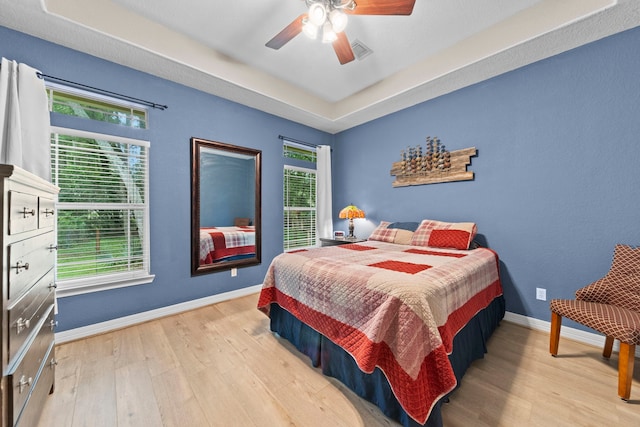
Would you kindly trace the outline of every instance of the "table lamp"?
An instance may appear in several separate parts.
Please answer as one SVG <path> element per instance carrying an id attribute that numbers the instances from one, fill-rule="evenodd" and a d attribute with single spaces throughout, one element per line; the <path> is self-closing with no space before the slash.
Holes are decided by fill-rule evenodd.
<path id="1" fill-rule="evenodd" d="M 339 219 L 344 219 L 349 218 L 349 233 L 347 238 L 355 238 L 354 231 L 354 227 L 353 218 L 365 218 L 365 212 L 354 205 L 351 204 L 341 210 L 339 214 Z"/>

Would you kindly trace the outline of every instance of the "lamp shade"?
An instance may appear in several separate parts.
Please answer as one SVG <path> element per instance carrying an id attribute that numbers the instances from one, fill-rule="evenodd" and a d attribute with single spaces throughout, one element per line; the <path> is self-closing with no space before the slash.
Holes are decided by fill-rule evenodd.
<path id="1" fill-rule="evenodd" d="M 312 4 L 309 8 L 308 15 L 311 22 L 318 27 L 319 27 L 325 23 L 327 16 L 327 11 L 323 3 L 319 2 Z"/>
<path id="2" fill-rule="evenodd" d="M 365 218 L 365 212 L 354 205 L 350 205 L 342 209 L 339 214 L 339 218 L 343 219 L 346 218 L 350 219 L 357 218 Z"/>
<path id="3" fill-rule="evenodd" d="M 347 25 L 348 19 L 347 15 L 339 9 L 334 9 L 330 12 L 329 16 L 332 26 L 334 32 L 337 33 L 344 31 Z"/>
<path id="4" fill-rule="evenodd" d="M 333 29 L 331 24 L 328 20 L 323 26 L 323 31 L 322 42 L 325 43 L 331 43 L 337 39 L 337 35 L 335 31 Z"/>
<path id="5" fill-rule="evenodd" d="M 307 17 L 302 20 L 303 24 L 303 31 L 305 35 L 312 39 L 316 39 L 318 34 L 318 26 L 317 26 L 311 22 Z"/>

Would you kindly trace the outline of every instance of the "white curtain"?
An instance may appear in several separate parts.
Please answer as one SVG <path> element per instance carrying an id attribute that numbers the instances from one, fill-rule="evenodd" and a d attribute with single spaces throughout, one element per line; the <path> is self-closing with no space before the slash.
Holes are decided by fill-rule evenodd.
<path id="1" fill-rule="evenodd" d="M 316 147 L 317 159 L 317 195 L 316 200 L 317 208 L 317 238 L 331 237 L 333 232 L 332 211 L 332 191 L 331 168 L 331 146 L 320 145 Z"/>
<path id="2" fill-rule="evenodd" d="M 43 79 L 37 76 L 38 71 L 32 67 L 2 58 L 0 69 L 0 163 L 12 164 L 20 167 L 50 181 L 50 123 L 46 91 Z"/>

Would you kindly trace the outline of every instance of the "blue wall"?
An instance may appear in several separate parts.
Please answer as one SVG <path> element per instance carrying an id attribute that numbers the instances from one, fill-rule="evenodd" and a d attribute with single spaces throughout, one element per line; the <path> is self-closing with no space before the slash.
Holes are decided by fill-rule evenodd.
<path id="1" fill-rule="evenodd" d="M 545 320 L 549 319 L 548 302 L 535 301 L 535 287 L 546 287 L 548 298 L 571 297 L 576 289 L 602 276 L 609 268 L 614 243 L 640 244 L 640 54 L 640 29 L 636 28 L 531 65 L 332 136 L 246 107 L 0 27 L 0 55 L 34 66 L 46 73 L 169 105 L 166 111 L 152 110 L 150 136 L 151 266 L 156 278 L 152 284 L 60 299 L 60 331 L 261 283 L 270 261 L 282 249 L 282 178 L 281 134 L 318 144 L 333 144 L 334 200 L 335 218 L 340 208 L 352 202 L 367 211 L 367 220 L 356 220 L 356 235 L 366 236 L 380 220 L 417 220 L 428 218 L 450 221 L 475 221 L 486 244 L 498 252 L 502 261 L 502 277 L 509 311 Z M 227 271 L 193 278 L 189 274 L 190 173 L 189 166 L 189 138 L 194 136 L 263 150 L 263 265 L 241 269 L 235 279 Z M 473 181 L 393 188 L 389 170 L 403 147 L 422 144 L 427 135 L 438 136 L 450 151 L 475 146 L 479 152 L 468 169 L 476 173 Z M 346 221 L 336 220 L 335 229 L 347 230 Z"/>
<path id="2" fill-rule="evenodd" d="M 628 31 L 533 64 L 338 134 L 334 146 L 334 183 L 340 190 L 334 197 L 335 211 L 352 201 L 367 212 L 367 221 L 356 221 L 356 234 L 366 235 L 379 220 L 417 220 L 428 218 L 449 221 L 475 221 L 487 244 L 501 256 L 502 276 L 508 311 L 546 320 L 550 318 L 548 303 L 535 300 L 535 287 L 547 288 L 547 298 L 571 298 L 576 289 L 603 276 L 609 268 L 614 245 L 619 242 L 640 246 L 640 28 Z M 478 152 L 468 169 L 476 173 L 473 181 L 392 188 L 391 163 L 399 160 L 401 148 L 423 144 L 427 135 L 437 135 L 450 151 L 475 146 Z M 336 228 L 346 229 L 346 224 L 337 223 Z"/>
<path id="3" fill-rule="evenodd" d="M 0 56 L 28 64 L 47 74 L 170 106 L 166 111 L 150 109 L 150 129 L 145 136 L 151 141 L 150 160 L 150 197 L 151 269 L 155 277 L 154 283 L 59 299 L 59 331 L 66 330 L 262 283 L 270 260 L 282 251 L 282 179 L 283 161 L 280 134 L 318 144 L 331 144 L 331 135 L 177 84 L 4 28 L 0 26 Z M 194 277 L 190 275 L 190 137 L 202 138 L 262 150 L 262 183 L 263 261 L 261 265 L 239 269 L 237 277 L 232 278 L 228 271 Z M 140 137 L 138 133 L 132 131 L 129 136 Z"/>

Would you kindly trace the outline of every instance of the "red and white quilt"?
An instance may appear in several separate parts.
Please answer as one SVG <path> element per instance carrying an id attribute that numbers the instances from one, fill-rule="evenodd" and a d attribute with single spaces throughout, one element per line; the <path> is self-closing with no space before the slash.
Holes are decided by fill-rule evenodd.
<path id="1" fill-rule="evenodd" d="M 205 227 L 200 229 L 200 265 L 209 264 L 236 256 L 242 255 L 246 255 L 255 253 L 255 226 L 230 226 L 228 227 Z"/>
<path id="2" fill-rule="evenodd" d="M 408 414 L 419 423 L 424 423 L 438 399 L 455 388 L 456 380 L 447 356 L 452 350 L 454 336 L 476 314 L 503 293 L 499 278 L 497 255 L 489 249 L 461 250 L 399 245 L 377 241 L 368 241 L 363 243 L 334 246 L 281 254 L 273 260 L 266 275 L 257 307 L 268 314 L 270 304 L 274 302 L 351 354 L 362 371 L 370 374 L 377 366 L 383 371 L 397 399 Z"/>

